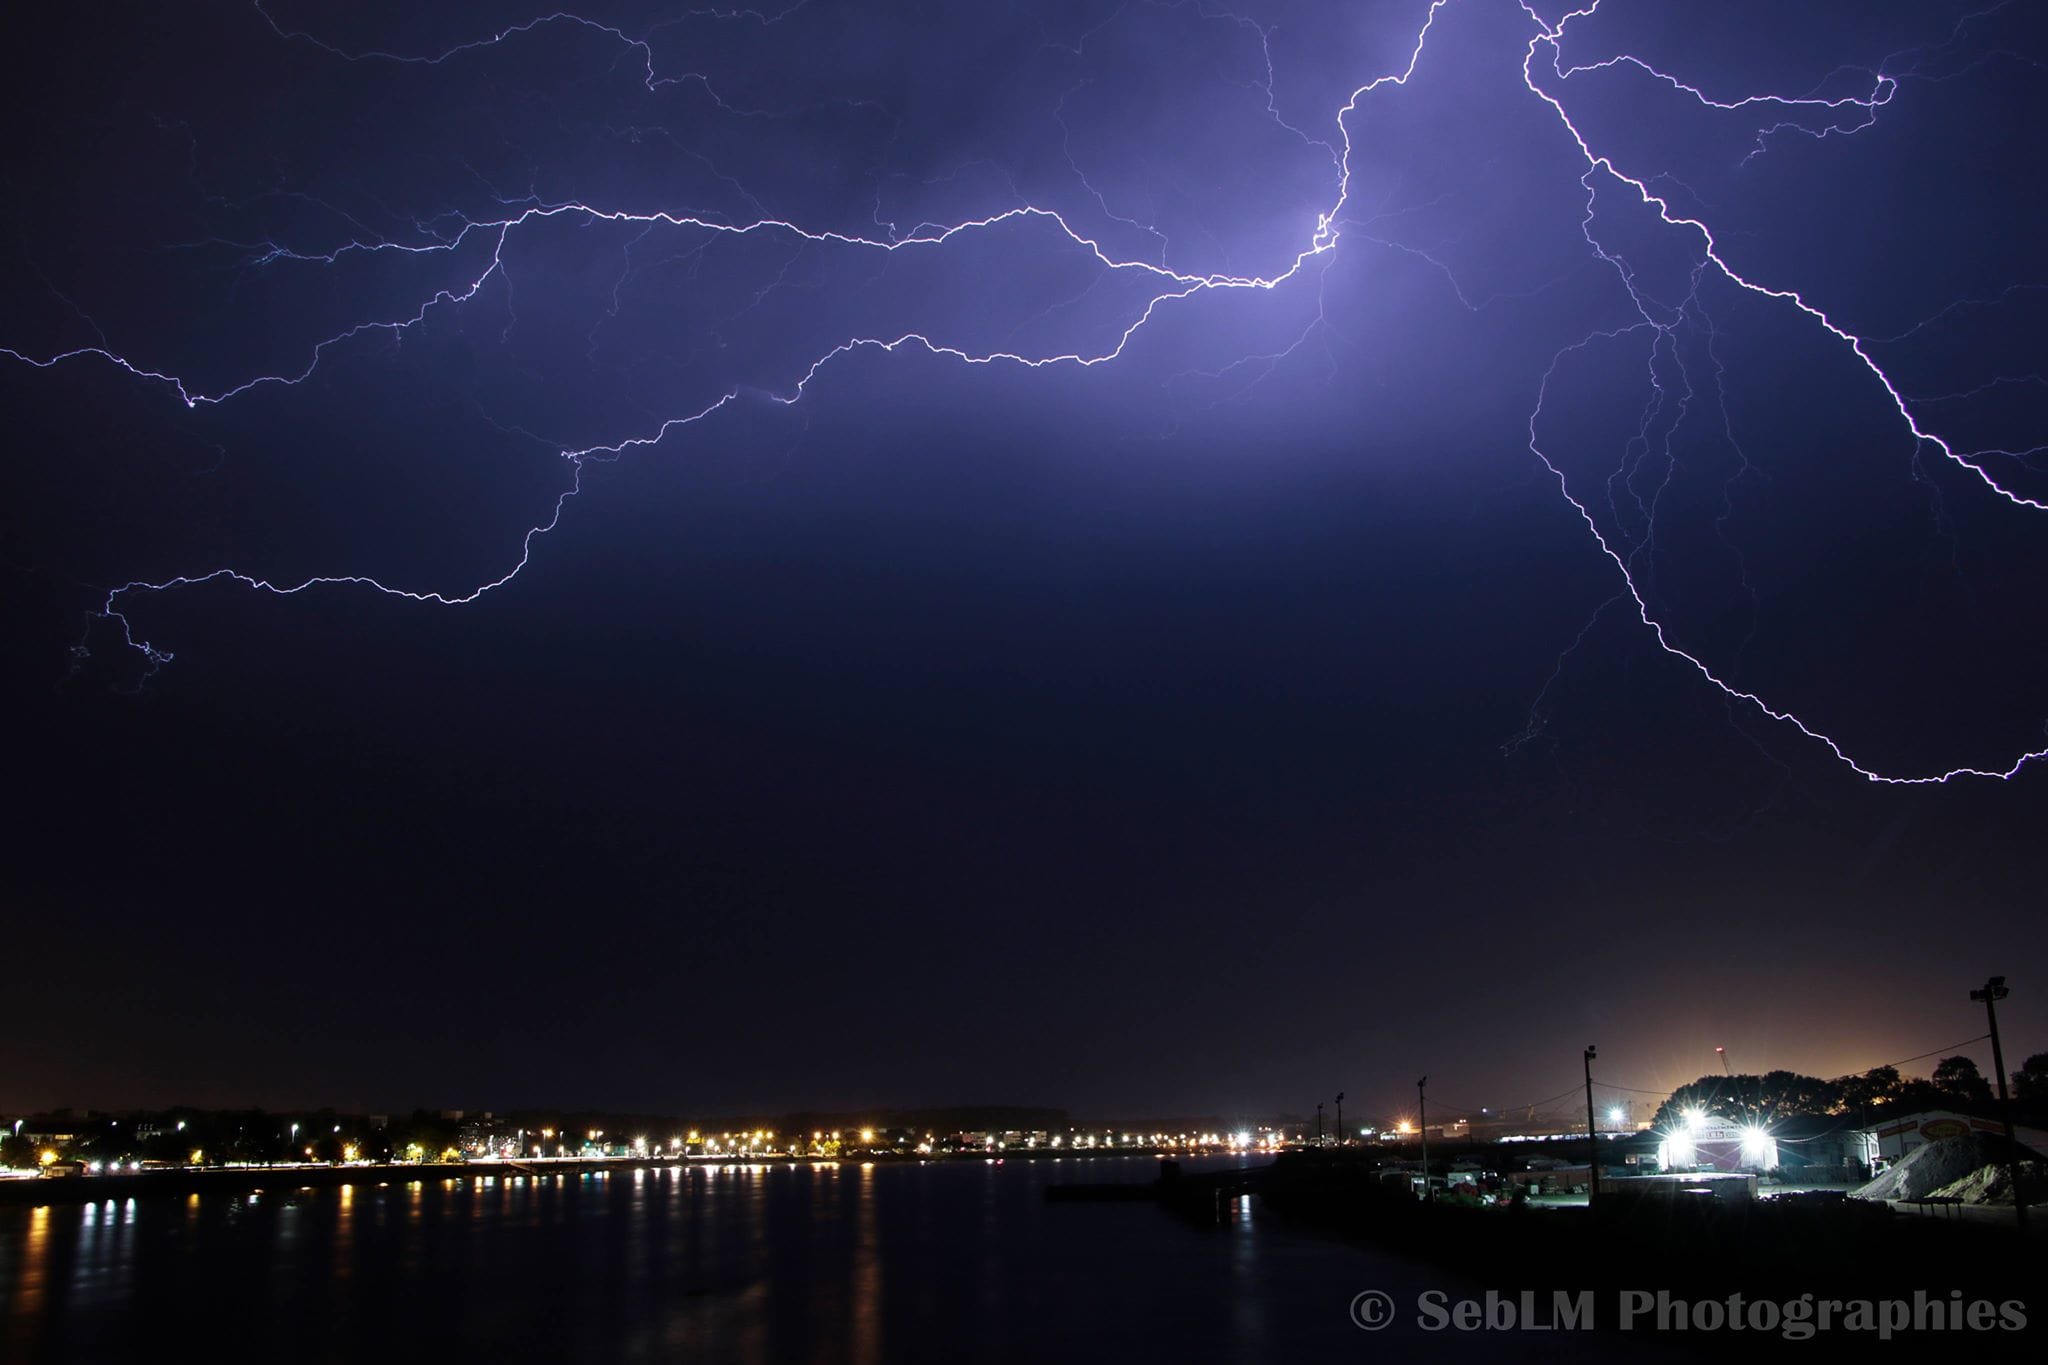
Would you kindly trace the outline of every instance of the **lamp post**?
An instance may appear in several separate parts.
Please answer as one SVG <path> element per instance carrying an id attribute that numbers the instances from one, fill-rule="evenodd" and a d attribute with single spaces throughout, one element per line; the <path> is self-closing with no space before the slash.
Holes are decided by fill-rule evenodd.
<path id="1" fill-rule="evenodd" d="M 1426 1093 L 1427 1075 L 1418 1080 L 1418 1130 L 1421 1140 L 1422 1168 L 1425 1190 L 1425 1203 L 1433 1203 L 1433 1186 L 1430 1179 L 1427 1133 L 1426 1110 Z"/>
<path id="2" fill-rule="evenodd" d="M 2005 1070 L 1995 1013 L 1995 1003 L 2009 994 L 2004 977 L 1995 976 L 1988 979 L 1985 986 L 1970 993 L 1972 1001 L 1982 1001 L 1986 1007 L 1995 1068 L 1997 1075 L 2001 1118 L 2006 1146 L 2006 1160 L 2014 1196 L 2017 1228 L 2024 1234 L 2027 1228 L 2027 1208 L 2020 1184 L 2020 1171 Z"/>
<path id="3" fill-rule="evenodd" d="M 1344 1098 L 1344 1092 L 1338 1092 L 1335 1098 L 1335 1135 L 1338 1145 L 1345 1145 L 1346 1137 L 1342 1116 L 1342 1105 Z"/>
<path id="4" fill-rule="evenodd" d="M 1318 1147 L 1322 1146 L 1323 1134 L 1323 1112 L 1325 1107 L 1322 1102 L 1318 1102 L 1316 1109 L 1316 1139 Z"/>
<path id="5" fill-rule="evenodd" d="M 1589 1207 L 1599 1201 L 1599 1154 L 1597 1144 L 1597 1126 L 1590 1073 L 1590 1062 L 1596 1058 L 1597 1052 L 1593 1045 L 1587 1045 L 1583 1055 L 1590 1149 L 1589 1164 Z"/>

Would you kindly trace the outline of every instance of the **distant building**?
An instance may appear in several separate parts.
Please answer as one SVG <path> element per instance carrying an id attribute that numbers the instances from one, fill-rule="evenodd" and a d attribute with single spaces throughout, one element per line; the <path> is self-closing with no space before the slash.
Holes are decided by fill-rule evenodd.
<path id="1" fill-rule="evenodd" d="M 1887 1120 L 1875 1126 L 1869 1133 L 1873 1154 L 1880 1160 L 1890 1162 L 1932 1142 L 1974 1134 L 2002 1136 L 2003 1128 L 1998 1120 L 1943 1110 L 1923 1112 Z M 2039 1154 L 2048 1154 L 2048 1131 L 2016 1126 L 2013 1134 L 2020 1144 Z"/>
<path id="2" fill-rule="evenodd" d="M 1515 1176 L 1514 1180 L 1533 1194 L 1554 1194 L 1582 1192 L 1590 1188 L 1592 1169 L 1588 1164 L 1568 1165 L 1555 1162 L 1539 1165 L 1532 1161 L 1530 1169 Z"/>
<path id="3" fill-rule="evenodd" d="M 1737 1122 L 1716 1116 L 1695 1115 L 1662 1136 L 1658 1146 L 1657 1165 L 1663 1171 L 1683 1171 L 1764 1172 L 1779 1167 L 1779 1147 L 1771 1129 L 1762 1124 Z"/>
<path id="4" fill-rule="evenodd" d="M 76 1142 L 78 1138 L 76 1131 L 36 1130 L 23 1130 L 20 1135 L 24 1140 L 37 1145 L 62 1146 Z"/>
<path id="5" fill-rule="evenodd" d="M 499 1128 L 487 1119 L 468 1122 L 458 1131 L 458 1146 L 465 1155 L 474 1157 L 519 1155 L 514 1137 Z"/>
<path id="6" fill-rule="evenodd" d="M 1841 1115 L 1796 1115 L 1777 1120 L 1770 1125 L 1771 1136 L 1776 1145 L 1779 1170 L 1783 1179 L 1815 1183 L 1859 1181 L 1868 1177 L 1876 1155 L 1874 1140 L 1868 1132 Z"/>

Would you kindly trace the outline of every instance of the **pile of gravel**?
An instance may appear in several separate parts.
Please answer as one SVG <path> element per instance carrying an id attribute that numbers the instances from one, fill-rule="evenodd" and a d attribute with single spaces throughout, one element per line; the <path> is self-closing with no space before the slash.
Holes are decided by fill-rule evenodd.
<path id="1" fill-rule="evenodd" d="M 1967 1204 L 2013 1204 L 2013 1191 L 2008 1167 L 2002 1161 L 1981 1167 L 1968 1175 L 1934 1191 L 1933 1196 L 1939 1198 L 1956 1198 Z M 2026 1190 L 2030 1205 L 2039 1201 L 2048 1185 L 2048 1169 L 2038 1162 L 2022 1161 L 2020 1169 L 2021 1181 Z"/>
<path id="2" fill-rule="evenodd" d="M 1995 1161 L 1996 1156 L 1983 1136 L 1973 1134 L 1934 1142 L 1912 1151 L 1874 1179 L 1853 1192 L 1856 1197 L 1877 1200 L 1909 1200 L 1925 1198 L 1962 1180 Z"/>

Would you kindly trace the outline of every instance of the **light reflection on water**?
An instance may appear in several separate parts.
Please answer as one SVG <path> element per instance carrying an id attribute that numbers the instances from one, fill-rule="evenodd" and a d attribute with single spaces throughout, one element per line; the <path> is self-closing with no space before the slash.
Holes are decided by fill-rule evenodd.
<path id="1" fill-rule="evenodd" d="M 30 1211 L 20 1254 L 13 1267 L 14 1294 L 9 1315 L 32 1321 L 43 1307 L 48 1270 L 50 1226 L 53 1212 L 49 1207 L 37 1207 Z"/>
<path id="2" fill-rule="evenodd" d="M 678 1166 L 615 1173 L 519 1175 L 37 1208 L 0 1208 L 0 1357 L 10 1362 L 159 1355 L 166 1341 L 206 1339 L 212 1360 L 356 1361 L 389 1354 L 394 1345 L 466 1359 L 829 1361 L 868 1365 L 906 1359 L 1293 1359 L 1315 1349 L 1355 1358 L 1377 1345 L 1350 1325 L 1347 1306 L 1361 1288 L 1436 1285 L 1424 1272 L 1375 1252 L 1320 1239 L 1237 1202 L 1220 1227 L 1197 1227 L 1144 1204 L 1046 1204 L 1049 1183 L 1152 1179 L 1147 1159 L 1110 1158 L 1053 1162 Z"/>

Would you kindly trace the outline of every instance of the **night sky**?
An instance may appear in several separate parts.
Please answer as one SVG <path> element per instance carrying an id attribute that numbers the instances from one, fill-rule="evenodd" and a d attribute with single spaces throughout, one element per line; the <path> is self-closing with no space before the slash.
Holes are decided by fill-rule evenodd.
<path id="1" fill-rule="evenodd" d="M 742 13 L 606 3 L 538 21 L 534 5 L 206 3 L 16 9 L 1 47 L 0 390 L 10 448 L 0 522 L 10 802 L 0 1108 L 250 1103 L 355 1107 L 574 1105 L 702 1114 L 980 1102 L 1055 1104 L 1094 1116 L 1305 1113 L 1340 1089 L 1370 1119 L 1402 1112 L 1424 1072 L 1449 1108 L 1529 1102 L 1571 1087 L 1590 1041 L 1608 1081 L 1654 1090 L 1715 1069 L 1858 1070 L 1982 1033 L 1969 987 L 2008 974 L 2007 1063 L 2048 1047 L 2048 930 L 2039 911 L 2048 800 L 2048 491 L 2048 34 L 2026 0 L 1609 0 L 1555 32 L 1563 6 L 1478 0 L 1323 3 L 829 3 Z"/>

